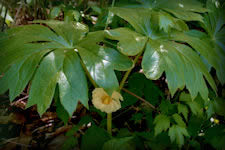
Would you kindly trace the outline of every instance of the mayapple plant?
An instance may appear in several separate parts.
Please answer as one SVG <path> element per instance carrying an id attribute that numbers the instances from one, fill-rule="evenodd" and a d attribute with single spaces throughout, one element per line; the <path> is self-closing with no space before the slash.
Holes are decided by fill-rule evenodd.
<path id="1" fill-rule="evenodd" d="M 190 99 L 193 100 L 200 94 L 203 100 L 208 100 L 208 83 L 215 93 L 217 92 L 217 87 L 210 73 L 211 68 L 216 69 L 216 74 L 221 84 L 225 83 L 224 73 L 225 69 L 225 19 L 224 4 L 216 5 L 210 0 L 207 1 L 206 7 L 197 0 L 140 0 L 133 4 L 128 5 L 121 7 L 113 7 L 109 9 L 110 15 L 113 14 L 128 22 L 131 26 L 112 29 L 105 28 L 104 30 L 89 32 L 88 26 L 82 23 L 73 21 L 39 20 L 34 21 L 29 25 L 20 26 L 12 28 L 0 34 L 0 74 L 5 74 L 0 80 L 0 95 L 9 89 L 9 93 L 10 101 L 13 101 L 23 90 L 30 83 L 29 97 L 27 107 L 37 105 L 37 110 L 41 116 L 50 107 L 57 87 L 58 87 L 60 102 L 71 118 L 76 109 L 78 102 L 82 103 L 88 109 L 88 90 L 87 79 L 92 83 L 95 88 L 92 93 L 92 103 L 98 109 L 108 114 L 107 122 L 109 134 L 111 131 L 112 113 L 121 108 L 121 104 L 120 100 L 124 100 L 120 93 L 123 88 L 125 83 L 138 60 L 143 55 L 141 66 L 144 74 L 149 80 L 154 80 L 159 79 L 164 72 L 172 98 L 177 90 L 182 90 L 186 87 L 190 94 Z M 184 122 L 179 114 L 174 114 L 172 117 L 177 124 L 170 126 L 170 118 L 164 114 L 160 114 L 155 119 L 155 135 L 170 128 L 168 133 L 172 141 L 176 140 L 180 147 L 184 142 L 184 136 L 189 136 Z M 192 21 L 198 22 L 205 32 L 193 29 L 189 30 L 188 22 Z M 184 104 L 180 104 L 178 108 L 186 120 L 188 111 Z M 120 85 L 114 70 L 121 71 L 126 71 L 120 83 Z M 117 42 L 117 49 L 111 47 L 104 43 L 107 40 L 112 40 Z"/>

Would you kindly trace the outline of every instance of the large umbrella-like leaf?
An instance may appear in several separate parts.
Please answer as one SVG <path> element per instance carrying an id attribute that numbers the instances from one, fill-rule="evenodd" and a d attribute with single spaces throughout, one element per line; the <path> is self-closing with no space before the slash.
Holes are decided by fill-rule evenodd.
<path id="1" fill-rule="evenodd" d="M 152 8 L 147 7 L 147 4 L 141 8 L 112 8 L 111 11 L 131 24 L 134 30 L 125 28 L 114 29 L 105 31 L 106 37 L 113 40 L 117 40 L 118 42 L 117 48 L 122 53 L 129 56 L 133 56 L 143 51 L 144 51 L 142 66 L 144 73 L 148 79 L 157 80 L 165 71 L 169 89 L 172 95 L 174 95 L 177 89 L 182 89 L 186 86 L 190 93 L 193 99 L 199 94 L 206 100 L 208 96 L 208 90 L 205 79 L 206 79 L 215 92 L 217 89 L 212 77 L 209 73 L 206 66 L 197 52 L 191 47 L 172 38 L 175 33 L 184 34 L 184 32 L 189 32 L 184 21 L 188 20 L 181 17 L 175 17 L 165 11 L 167 9 L 158 9 L 164 7 L 166 2 Z M 199 2 L 190 1 L 194 3 L 186 3 L 186 1 L 182 1 L 184 6 L 185 11 L 194 12 L 204 12 L 206 9 L 201 6 Z M 197 11 L 197 7 L 199 7 L 199 11 Z M 161 25 L 165 23 L 165 27 Z"/>
<path id="2" fill-rule="evenodd" d="M 61 103 L 70 115 L 71 116 L 76 108 L 78 101 L 80 101 L 84 106 L 88 107 L 88 92 L 87 81 L 83 67 L 87 68 L 88 71 L 97 84 L 99 86 L 104 88 L 110 94 L 115 90 L 117 90 L 119 85 L 115 74 L 114 69 L 123 71 L 131 68 L 133 64 L 131 60 L 114 49 L 98 45 L 103 39 L 103 31 L 88 33 L 88 28 L 86 25 L 76 22 L 71 22 L 69 23 L 57 21 L 36 21 L 44 25 L 37 24 L 15 27 L 1 34 L 0 39 L 1 48 L 0 49 L 0 72 L 5 74 L 0 80 L 0 92 L 2 93 L 9 89 L 10 97 L 11 102 L 23 91 L 29 81 L 31 81 L 31 85 L 27 107 L 37 104 L 38 112 L 42 115 L 49 107 L 53 98 L 56 86 L 59 85 L 59 95 Z M 84 64 L 82 67 L 82 61 Z"/>

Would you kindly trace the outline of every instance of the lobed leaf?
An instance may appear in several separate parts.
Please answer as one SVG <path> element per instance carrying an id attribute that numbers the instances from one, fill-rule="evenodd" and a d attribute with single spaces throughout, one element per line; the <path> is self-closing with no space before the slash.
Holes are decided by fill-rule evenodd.
<path id="1" fill-rule="evenodd" d="M 187 46 L 173 42 L 167 41 L 154 40 L 154 41 L 150 39 L 145 51 L 142 63 L 142 67 L 145 74 L 147 78 L 152 79 L 158 79 L 162 74 L 165 71 L 167 77 L 168 85 L 172 95 L 172 97 L 178 88 L 182 89 L 185 85 L 190 92 L 193 100 L 199 92 L 203 98 L 207 100 L 208 94 L 208 90 L 205 82 L 203 76 L 203 74 L 216 92 L 216 86 L 211 76 L 208 72 L 206 66 L 201 62 L 199 57 L 192 49 Z"/>
<path id="2" fill-rule="evenodd" d="M 187 106 L 179 103 L 178 106 L 178 113 L 181 114 L 179 113 L 183 114 L 184 117 L 187 122 L 188 116 L 188 110 Z"/>
<path id="3" fill-rule="evenodd" d="M 180 126 L 176 125 L 172 125 L 174 126 L 170 127 L 169 132 L 170 133 L 168 133 L 172 142 L 175 141 L 176 141 L 176 142 L 180 148 L 184 143 L 184 136 L 190 137 L 189 136 L 189 135 L 185 127 Z"/>
<path id="4" fill-rule="evenodd" d="M 157 10 L 159 8 L 164 10 L 167 9 L 174 9 L 174 12 L 183 10 L 189 14 L 196 12 L 204 12 L 208 9 L 203 8 L 201 3 L 192 0 L 190 5 L 187 1 L 182 1 L 177 4 L 184 5 L 184 7 L 175 8 L 178 6 L 170 6 L 167 1 L 165 2 L 168 6 L 157 1 L 153 9 L 149 9 L 148 6 L 153 5 L 153 2 L 142 1 L 147 6 L 143 8 L 111 8 L 110 11 L 111 11 L 120 17 L 129 22 L 136 31 L 136 33 L 130 29 L 122 28 L 106 31 L 106 37 L 110 39 L 118 41 L 117 49 L 126 55 L 132 56 L 138 53 L 143 47 L 144 54 L 142 64 L 143 71 L 147 78 L 154 80 L 158 79 L 165 71 L 168 84 L 172 97 L 178 89 L 182 89 L 186 86 L 190 93 L 193 100 L 199 93 L 204 99 L 208 99 L 208 89 L 206 84 L 206 80 L 216 93 L 217 89 L 212 77 L 209 73 L 205 64 L 199 55 L 189 46 L 179 42 L 184 40 L 194 48 L 200 51 L 213 61 L 216 61 L 216 65 L 219 70 L 223 70 L 223 63 L 221 63 L 221 59 L 216 60 L 214 56 L 207 54 L 206 48 L 198 43 L 196 43 L 202 39 L 199 37 L 188 35 L 193 33 L 188 31 L 187 25 L 181 19 L 175 18 L 166 12 Z M 141 34 L 144 40 L 138 41 L 136 40 Z M 220 54 L 214 51 L 213 50 L 210 54 Z M 176 31 L 169 28 L 173 26 Z M 186 31 L 186 33 L 178 32 L 177 31 Z M 167 35 L 167 33 L 171 29 L 171 33 Z M 199 14 L 194 15 L 198 16 Z"/>
<path id="5" fill-rule="evenodd" d="M 103 32 L 96 32 L 94 33 L 89 33 L 85 40 L 81 41 L 81 42 L 77 47 L 78 50 L 80 55 L 90 74 L 97 84 L 101 87 L 102 87 L 111 95 L 113 91 L 118 90 L 119 86 L 119 85 L 118 81 L 114 72 L 114 69 L 118 70 L 123 71 L 130 69 L 133 65 L 132 61 L 128 58 L 127 57 L 122 55 L 118 52 L 111 48 L 104 47 L 102 46 L 96 45 L 96 43 L 92 41 L 91 43 L 89 39 L 97 38 L 101 35 L 103 35 Z"/>
<path id="6" fill-rule="evenodd" d="M 172 116 L 175 121 L 178 125 L 182 127 L 186 127 L 186 125 L 181 116 L 176 113 L 174 114 L 172 115 L 174 116 Z"/>
<path id="7" fill-rule="evenodd" d="M 103 31 L 89 33 L 87 36 L 88 29 L 86 25 L 75 22 L 63 22 L 51 20 L 49 21 L 39 21 L 34 22 L 45 24 L 45 26 L 37 24 L 15 27 L 0 35 L 0 41 L 1 47 L 0 52 L 0 72 L 5 74 L 3 78 L 0 79 L 1 84 L 0 91 L 3 94 L 8 88 L 10 92 L 10 101 L 14 100 L 23 90 L 25 88 L 29 81 L 31 81 L 31 87 L 27 107 L 37 104 L 37 108 L 40 115 L 42 115 L 49 107 L 52 102 L 56 86 L 58 83 L 60 101 L 62 105 L 71 117 L 75 110 L 78 102 L 80 101 L 84 106 L 88 108 L 88 92 L 87 83 L 83 67 L 86 67 L 97 84 L 101 87 L 105 88 L 109 94 L 118 89 L 118 82 L 114 70 L 124 71 L 133 67 L 133 62 L 128 57 L 123 55 L 111 48 L 107 48 L 99 44 L 103 41 L 104 37 Z M 84 62 L 84 66 L 81 65 L 81 61 Z"/>
<path id="8" fill-rule="evenodd" d="M 158 114 L 154 120 L 155 128 L 154 127 L 155 135 L 155 136 L 162 132 L 162 131 L 166 131 L 170 126 L 170 118 L 168 116 L 161 114 L 159 116 Z"/>
<path id="9" fill-rule="evenodd" d="M 37 108 L 40 115 L 42 115 L 49 107 L 52 101 L 53 95 L 54 97 L 55 87 L 59 78 L 60 72 L 63 66 L 63 62 L 64 58 L 62 52 L 60 51 L 56 51 L 48 54 L 43 60 L 40 65 L 40 66 L 37 71 L 32 82 L 31 88 L 29 93 L 29 97 L 27 105 L 27 107 L 37 104 Z"/>
<path id="10" fill-rule="evenodd" d="M 148 39 L 144 36 L 127 28 L 116 28 L 118 29 L 110 30 L 106 30 L 105 33 L 106 37 L 112 40 L 117 40 L 120 42 L 117 45 L 117 49 L 122 53 L 125 55 L 132 56 L 134 56 L 141 52 L 143 49 L 147 40 Z"/>

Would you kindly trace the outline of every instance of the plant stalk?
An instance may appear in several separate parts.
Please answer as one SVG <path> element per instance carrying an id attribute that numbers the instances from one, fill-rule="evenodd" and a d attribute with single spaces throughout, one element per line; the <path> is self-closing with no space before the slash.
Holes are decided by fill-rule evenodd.
<path id="1" fill-rule="evenodd" d="M 107 113 L 107 130 L 110 135 L 112 135 L 112 113 Z M 114 7 L 115 1 L 116 0 L 113 0 L 112 3 L 111 7 Z M 105 30 L 106 30 L 108 26 L 108 24 L 106 21 Z M 109 15 L 109 11 L 108 14 Z M 109 17 L 110 16 L 108 16 L 108 17 Z M 108 18 L 107 19 L 108 21 Z"/>
<path id="2" fill-rule="evenodd" d="M 112 135 L 112 113 L 107 113 L 107 130 L 110 135 Z"/>
<path id="3" fill-rule="evenodd" d="M 121 91 L 124 86 L 125 83 L 131 72 L 133 68 L 132 68 L 126 72 L 120 83 L 119 89 L 119 93 Z M 135 65 L 139 58 L 142 54 L 142 52 L 141 52 L 135 57 L 134 61 L 134 65 Z"/>
<path id="4" fill-rule="evenodd" d="M 150 103 L 146 100 L 139 96 L 124 88 L 122 90 L 131 95 L 135 97 L 145 103 L 149 106 L 154 110 L 157 110 L 155 106 Z"/>
<path id="5" fill-rule="evenodd" d="M 88 78 L 95 88 L 99 87 L 98 86 L 91 76 L 86 67 L 83 61 L 81 59 L 81 64 L 83 68 L 84 69 L 86 74 L 88 77 Z M 112 135 L 112 113 L 107 113 L 107 130 L 110 135 Z"/>
<path id="6" fill-rule="evenodd" d="M 125 83 L 131 72 L 133 68 L 132 68 L 126 72 L 120 83 L 119 89 L 119 93 L 123 88 Z M 146 48 L 146 46 L 148 42 L 148 40 L 147 40 L 141 52 L 135 57 L 134 62 L 134 66 L 135 66 L 139 58 L 142 54 Z"/>

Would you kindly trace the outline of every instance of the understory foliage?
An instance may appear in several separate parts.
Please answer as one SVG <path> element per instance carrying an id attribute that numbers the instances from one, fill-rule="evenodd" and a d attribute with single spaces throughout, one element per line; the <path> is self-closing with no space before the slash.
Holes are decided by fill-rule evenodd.
<path id="1" fill-rule="evenodd" d="M 42 20 L 36 15 L 35 20 L 26 25 L 14 26 L 0 33 L 0 74 L 4 77 L 0 77 L 0 94 L 5 94 L 9 89 L 9 98 L 12 103 L 25 89 L 29 88 L 29 97 L 26 107 L 36 106 L 40 117 L 49 109 L 51 105 L 55 105 L 58 116 L 66 125 L 76 110 L 77 106 L 81 104 L 89 111 L 66 135 L 68 139 L 63 148 L 68 150 L 78 145 L 82 150 L 91 149 L 102 150 L 163 149 L 172 149 L 185 148 L 204 149 L 208 147 L 222 150 L 225 146 L 225 125 L 224 121 L 225 111 L 224 89 L 225 77 L 225 3 L 221 0 L 209 0 L 205 1 L 191 0 L 148 0 L 124 1 L 112 1 L 112 7 L 106 7 L 104 2 L 99 6 L 97 2 L 90 2 L 85 10 L 85 2 L 76 1 L 74 6 L 70 3 L 64 4 L 56 3 L 50 10 L 46 20 Z M 113 137 L 105 130 L 106 114 L 93 107 L 91 93 L 96 87 L 103 88 L 110 97 L 114 91 L 122 92 L 123 100 L 121 104 L 121 109 L 113 114 Z M 91 125 L 80 138 L 73 135 L 78 132 L 80 127 L 91 122 Z M 98 113 L 99 123 L 91 116 L 92 112 Z M 122 116 L 128 112 L 128 116 Z"/>

